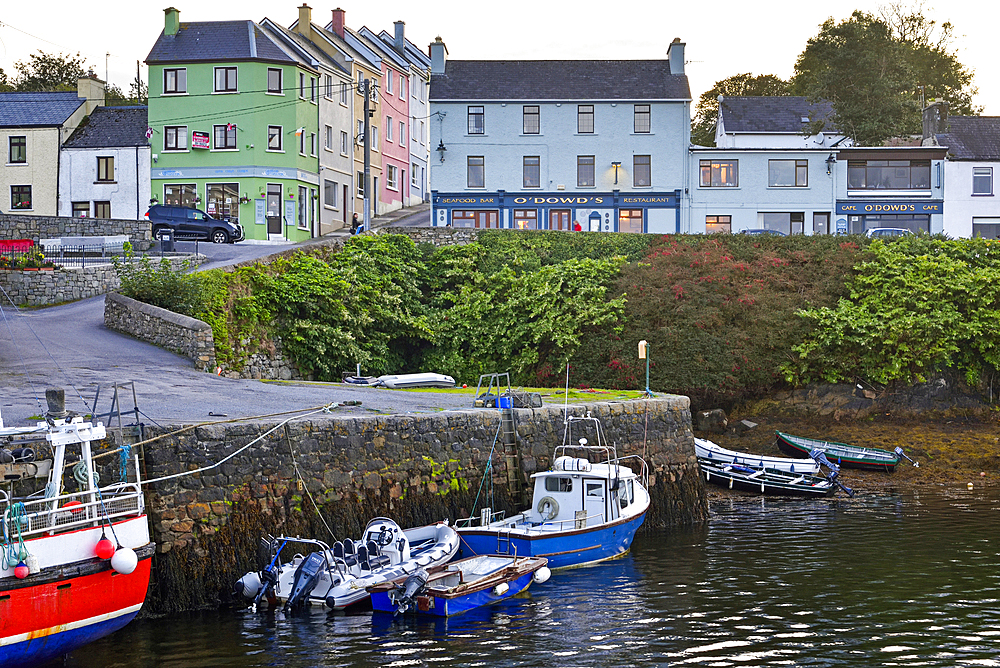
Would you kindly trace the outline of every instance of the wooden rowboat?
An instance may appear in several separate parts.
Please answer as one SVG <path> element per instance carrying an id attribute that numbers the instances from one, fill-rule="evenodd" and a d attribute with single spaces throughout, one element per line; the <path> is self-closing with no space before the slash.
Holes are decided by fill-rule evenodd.
<path id="1" fill-rule="evenodd" d="M 831 462 L 844 467 L 867 470 L 893 472 L 903 455 L 901 450 L 893 452 L 876 448 L 860 447 L 842 443 L 800 437 L 776 431 L 777 444 L 781 450 L 793 455 L 808 455 L 813 451 L 822 451 Z"/>
<path id="2" fill-rule="evenodd" d="M 826 477 L 759 468 L 698 458 L 698 462 L 701 472 L 707 481 L 725 488 L 759 493 L 765 495 L 822 497 L 832 495 L 840 486 L 836 484 L 834 476 Z"/>
<path id="3" fill-rule="evenodd" d="M 700 459 L 714 460 L 719 463 L 734 463 L 757 468 L 764 468 L 780 470 L 794 473 L 817 474 L 820 470 L 820 464 L 811 458 L 798 459 L 752 454 L 735 451 L 724 448 L 708 440 L 695 438 L 695 454 Z"/>

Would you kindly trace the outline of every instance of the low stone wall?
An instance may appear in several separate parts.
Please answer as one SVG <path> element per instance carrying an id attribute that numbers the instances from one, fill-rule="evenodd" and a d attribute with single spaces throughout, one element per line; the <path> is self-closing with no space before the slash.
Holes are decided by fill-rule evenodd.
<path id="1" fill-rule="evenodd" d="M 209 371 L 216 367 L 214 338 L 211 326 L 202 321 L 126 297 L 116 293 L 107 293 L 105 300 L 104 324 L 109 328 L 118 331 L 177 353 L 192 360 L 197 368 Z"/>
<path id="2" fill-rule="evenodd" d="M 153 245 L 151 226 L 148 220 L 106 219 L 0 214 L 0 229 L 5 239 L 32 239 L 37 246 L 41 238 L 120 235 L 128 235 L 130 242 L 136 251 L 145 251 Z"/>
<path id="3" fill-rule="evenodd" d="M 112 292 L 120 287 L 120 282 L 112 264 L 101 264 L 85 267 L 66 267 L 53 270 L 0 270 L 0 285 L 14 303 L 19 306 L 45 306 L 88 298 Z M 205 261 L 204 256 L 177 256 L 169 259 L 172 268 L 177 270 L 186 262 L 197 265 Z"/>
<path id="4" fill-rule="evenodd" d="M 494 445 L 500 413 L 486 409 L 426 415 L 370 415 L 361 407 L 338 407 L 330 415 L 289 422 L 219 466 L 192 475 L 147 485 L 147 505 L 158 553 L 147 608 L 152 613 L 217 606 L 230 601 L 233 582 L 245 572 L 259 568 L 256 549 L 264 533 L 308 536 L 331 541 L 328 525 L 338 538 L 357 536 L 372 517 L 387 516 L 408 527 L 448 518 L 453 521 L 470 516 L 486 505 L 514 513 L 530 504 L 529 475 L 549 467 L 553 448 L 563 440 L 563 406 L 514 410 L 518 447 L 505 450 L 502 443 Z M 688 398 L 669 396 L 648 401 L 601 403 L 568 407 L 572 415 L 591 413 L 602 420 L 609 442 L 617 443 L 619 455 L 637 455 L 649 463 L 652 502 L 644 527 L 655 528 L 705 521 L 707 514 L 706 496 L 694 454 Z M 210 465 L 230 455 L 277 425 L 273 424 L 220 424 L 199 427 L 144 446 L 145 477 L 150 480 Z M 492 484 L 481 484 L 492 452 Z M 509 482 L 508 467 L 524 490 L 520 493 Z"/>
<path id="5" fill-rule="evenodd" d="M 428 243 L 438 247 L 456 245 L 466 245 L 477 241 L 480 230 L 472 228 L 425 227 L 396 227 L 386 228 L 387 232 L 409 236 L 415 244 Z"/>

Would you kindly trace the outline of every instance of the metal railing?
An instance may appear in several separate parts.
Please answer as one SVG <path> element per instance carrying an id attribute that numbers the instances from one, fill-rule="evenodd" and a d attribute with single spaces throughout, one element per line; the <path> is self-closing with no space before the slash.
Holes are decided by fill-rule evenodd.
<path id="1" fill-rule="evenodd" d="M 17 520 L 14 516 L 15 503 L 8 503 L 3 516 L 5 536 L 15 536 L 20 531 L 21 536 L 26 537 L 50 533 L 59 533 L 81 528 L 97 526 L 102 522 L 112 521 L 117 518 L 140 516 L 144 510 L 144 501 L 139 483 L 120 483 L 102 488 L 100 497 L 94 499 L 95 491 L 89 490 L 61 495 L 56 498 L 42 498 L 20 501 L 25 509 Z M 55 503 L 62 504 L 53 508 Z"/>
<path id="2" fill-rule="evenodd" d="M 46 253 L 37 247 L 25 250 L 8 250 L 0 251 L 0 269 L 17 270 L 47 270 L 59 267 L 83 267 L 110 264 L 114 257 L 123 257 L 123 244 L 99 244 L 97 245 L 61 246 Z"/>

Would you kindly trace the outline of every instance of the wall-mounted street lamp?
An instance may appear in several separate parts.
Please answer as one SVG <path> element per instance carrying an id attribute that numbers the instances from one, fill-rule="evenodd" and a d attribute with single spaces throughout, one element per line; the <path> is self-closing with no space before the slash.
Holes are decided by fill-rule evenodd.
<path id="1" fill-rule="evenodd" d="M 614 161 L 611 163 L 615 170 L 615 175 L 614 184 L 617 185 L 618 183 L 618 170 L 622 162 L 618 161 Z"/>
<path id="2" fill-rule="evenodd" d="M 436 150 L 438 152 L 441 163 L 445 162 L 445 153 L 447 150 L 444 144 L 443 145 L 443 140 L 439 140 L 439 144 Z"/>
<path id="3" fill-rule="evenodd" d="M 833 165 L 835 165 L 837 161 L 835 154 L 831 153 L 826 160 L 827 174 L 831 174 L 832 169 Z"/>

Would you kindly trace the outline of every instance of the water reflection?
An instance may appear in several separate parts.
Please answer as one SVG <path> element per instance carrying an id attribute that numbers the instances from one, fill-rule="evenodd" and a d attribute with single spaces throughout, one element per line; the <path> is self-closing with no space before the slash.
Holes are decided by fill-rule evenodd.
<path id="1" fill-rule="evenodd" d="M 859 496 L 854 499 L 802 500 L 728 499 L 711 503 L 711 520 L 704 525 L 638 537 L 629 557 L 590 568 L 557 572 L 548 583 L 533 586 L 527 594 L 485 610 L 447 620 L 315 613 L 287 618 L 272 613 L 228 612 L 195 615 L 138 623 L 70 657 L 65 665 L 75 667 L 318 666 L 573 666 L 665 665 L 670 666 L 1000 666 L 1000 584 L 997 529 L 1000 493 L 951 488 L 929 492 Z"/>

